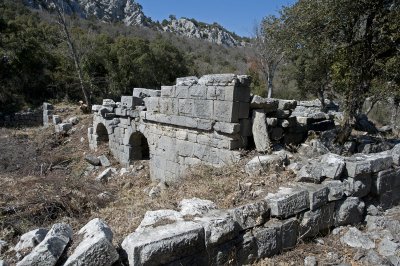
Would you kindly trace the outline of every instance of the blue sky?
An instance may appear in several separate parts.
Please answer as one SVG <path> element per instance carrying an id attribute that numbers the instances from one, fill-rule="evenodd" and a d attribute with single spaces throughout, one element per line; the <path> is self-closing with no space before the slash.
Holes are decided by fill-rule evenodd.
<path id="1" fill-rule="evenodd" d="M 199 21 L 210 23 L 217 22 L 229 30 L 234 32 L 242 36 L 252 36 L 254 27 L 256 23 L 261 21 L 262 18 L 270 14 L 277 15 L 280 8 L 284 5 L 294 4 L 295 0 L 135 0 L 142 5 L 145 15 L 150 17 L 154 20 L 159 20 L 160 22 L 164 19 L 168 19 L 169 15 L 174 14 L 177 18 L 182 17 L 194 18 Z"/>

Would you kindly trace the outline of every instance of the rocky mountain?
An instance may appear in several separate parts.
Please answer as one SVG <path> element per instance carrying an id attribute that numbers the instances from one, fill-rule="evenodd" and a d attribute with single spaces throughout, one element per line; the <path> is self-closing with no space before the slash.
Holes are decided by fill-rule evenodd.
<path id="1" fill-rule="evenodd" d="M 213 43 L 229 46 L 244 46 L 246 42 L 243 42 L 242 38 L 224 28 L 217 23 L 211 24 L 207 24 L 202 22 L 198 22 L 193 19 L 183 18 L 177 19 L 172 17 L 168 20 L 164 20 L 161 24 L 153 21 L 143 13 L 141 5 L 133 0 L 45 0 L 24 0 L 25 4 L 36 9 L 50 9 L 54 6 L 54 2 L 58 2 L 62 7 L 65 13 L 70 14 L 76 14 L 82 18 L 87 19 L 94 17 L 100 21 L 109 23 L 114 22 L 122 22 L 128 26 L 132 25 L 152 28 L 161 31 L 170 32 L 180 36 L 191 38 L 203 39 Z"/>

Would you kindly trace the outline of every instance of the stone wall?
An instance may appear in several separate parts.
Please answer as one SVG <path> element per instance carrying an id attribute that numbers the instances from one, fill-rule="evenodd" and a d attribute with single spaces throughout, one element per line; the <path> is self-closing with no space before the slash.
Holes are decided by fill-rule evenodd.
<path id="1" fill-rule="evenodd" d="M 48 126 L 48 121 L 52 119 L 53 107 L 50 103 L 44 103 L 42 108 L 36 110 L 19 112 L 10 114 L 4 114 L 0 113 L 0 127 L 35 127 L 45 125 L 43 126 Z"/>
<path id="2" fill-rule="evenodd" d="M 122 246 L 130 265 L 154 265 L 163 264 L 184 265 L 194 264 L 199 265 L 224 265 L 230 262 L 240 265 L 251 263 L 258 259 L 272 256 L 293 248 L 299 241 L 312 238 L 322 233 L 327 233 L 335 227 L 360 223 L 364 218 L 367 205 L 372 203 L 385 210 L 400 201 L 400 144 L 389 151 L 372 155 L 355 155 L 351 157 L 344 157 L 328 154 L 318 159 L 311 160 L 307 168 L 309 179 L 303 170 L 298 173 L 298 181 L 290 184 L 275 193 L 268 194 L 263 200 L 226 210 L 217 210 L 211 202 L 194 199 L 180 203 L 180 211 L 164 210 L 148 212 L 139 227 L 123 241 Z"/>
<path id="3" fill-rule="evenodd" d="M 256 95 L 250 96 L 250 77 L 231 74 L 204 75 L 199 79 L 195 77 L 178 78 L 175 86 L 164 86 L 159 90 L 152 90 L 140 88 L 134 88 L 132 96 L 122 96 L 121 101 L 116 103 L 108 99 L 104 100 L 102 105 L 94 105 L 92 109 L 94 114 L 93 127 L 89 128 L 88 135 L 90 149 L 95 149 L 102 144 L 108 145 L 115 158 L 121 163 L 125 165 L 134 160 L 149 158 L 151 176 L 153 180 L 175 180 L 184 174 L 186 168 L 201 163 L 218 167 L 236 162 L 240 159 L 240 149 L 248 148 L 255 142 L 257 150 L 261 152 L 268 152 L 275 144 L 284 145 L 299 144 L 307 137 L 307 133 L 313 123 L 323 121 L 333 124 L 331 115 L 324 114 L 319 118 L 297 117 L 292 114 L 297 105 L 297 101 L 293 100 L 265 99 Z M 255 118 L 256 114 L 260 114 L 261 119 Z M 321 126 L 318 130 L 328 129 Z"/>

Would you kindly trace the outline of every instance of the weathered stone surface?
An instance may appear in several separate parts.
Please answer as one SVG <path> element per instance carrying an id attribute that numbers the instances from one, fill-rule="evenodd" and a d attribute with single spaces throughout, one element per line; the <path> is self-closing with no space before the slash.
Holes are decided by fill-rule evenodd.
<path id="1" fill-rule="evenodd" d="M 215 203 L 209 200 L 205 200 L 197 198 L 194 198 L 190 199 L 184 199 L 179 203 L 180 213 L 185 216 L 186 215 L 193 216 L 206 214 L 208 212 L 212 210 L 215 210 L 217 207 Z"/>
<path id="2" fill-rule="evenodd" d="M 269 227 L 268 224 L 266 227 L 256 228 L 252 230 L 252 232 L 257 252 L 257 257 L 260 258 L 270 257 L 279 253 L 280 253 L 282 248 L 281 241 L 280 231 L 274 226 Z"/>
<path id="3" fill-rule="evenodd" d="M 340 239 L 342 243 L 352 247 L 366 249 L 371 249 L 375 248 L 375 244 L 368 236 L 364 234 L 356 228 L 354 227 L 350 227 L 349 229 Z"/>
<path id="4" fill-rule="evenodd" d="M 391 155 L 393 159 L 393 163 L 398 166 L 400 165 L 400 144 L 398 144 L 394 146 L 389 152 Z"/>
<path id="5" fill-rule="evenodd" d="M 346 196 L 359 197 L 361 198 L 365 196 L 369 193 L 371 189 L 371 185 L 372 181 L 370 176 L 366 175 L 368 176 L 360 176 L 356 178 L 348 178 L 344 179 L 343 184 L 344 184 L 345 192 Z"/>
<path id="6" fill-rule="evenodd" d="M 378 195 L 382 195 L 385 193 L 392 191 L 393 189 L 397 184 L 398 187 L 398 181 L 400 178 L 400 170 L 398 169 L 387 169 L 389 170 L 384 170 L 377 173 L 372 176 L 372 186 L 371 190 L 374 194 Z"/>
<path id="7" fill-rule="evenodd" d="M 103 99 L 102 106 L 106 106 L 115 107 L 117 106 L 115 102 L 113 101 L 115 100 L 109 99 Z"/>
<path id="8" fill-rule="evenodd" d="M 58 115 L 53 115 L 53 124 L 55 124 L 56 125 L 61 123 L 62 121 L 61 117 Z"/>
<path id="9" fill-rule="evenodd" d="M 316 257 L 312 256 L 307 256 L 304 260 L 304 266 L 316 266 L 318 265 Z"/>
<path id="10" fill-rule="evenodd" d="M 372 154 L 368 155 L 360 154 L 353 155 L 353 156 L 346 159 L 346 165 L 347 175 L 351 177 L 356 177 L 362 175 L 368 175 L 372 173 L 376 173 L 380 171 L 388 169 L 391 167 L 393 160 L 392 156 L 385 153 L 381 153 L 379 154 Z"/>
<path id="11" fill-rule="evenodd" d="M 335 226 L 338 226 L 352 224 L 356 224 L 362 221 L 365 205 L 363 201 L 356 197 L 349 197 L 344 200 L 338 201 L 336 202 L 335 211 Z"/>
<path id="12" fill-rule="evenodd" d="M 77 125 L 79 122 L 79 118 L 75 116 L 76 117 L 70 117 L 68 120 L 68 122 L 72 124 L 73 125 Z"/>
<path id="13" fill-rule="evenodd" d="M 215 130 L 218 132 L 229 134 L 234 134 L 239 132 L 240 130 L 240 124 L 236 123 L 230 123 L 220 122 L 216 122 L 214 126 L 214 130 Z"/>
<path id="14" fill-rule="evenodd" d="M 190 76 L 188 77 L 177 78 L 176 81 L 176 85 L 186 86 L 190 86 L 194 84 L 197 84 L 198 82 L 198 78 L 194 76 Z"/>
<path id="15" fill-rule="evenodd" d="M 178 221 L 184 221 L 183 216 L 181 213 L 174 210 L 158 210 L 154 211 L 147 211 L 143 219 L 140 224 L 136 230 L 138 232 L 143 231 L 149 228 L 151 229 L 151 228 L 159 226 L 159 225 L 172 224 Z"/>
<path id="16" fill-rule="evenodd" d="M 97 156 L 90 155 L 86 155 L 85 157 L 85 161 L 86 161 L 90 164 L 94 166 L 98 166 L 100 165 L 100 161 L 99 158 L 95 157 Z"/>
<path id="17" fill-rule="evenodd" d="M 58 133 L 66 133 L 70 130 L 72 129 L 72 124 L 70 123 L 61 123 L 56 125 L 55 126 L 55 131 Z"/>
<path id="18" fill-rule="evenodd" d="M 254 95 L 251 100 L 250 104 L 250 108 L 253 109 L 262 109 L 267 113 L 274 112 L 278 109 L 279 101 L 275 99 L 267 98 L 263 98 L 257 95 Z"/>
<path id="19" fill-rule="evenodd" d="M 345 194 L 344 195 L 345 187 L 345 186 L 341 181 L 337 180 L 327 180 L 323 182 L 322 181 L 322 185 L 327 186 L 329 190 L 328 199 L 330 201 L 334 201 L 342 199 Z"/>
<path id="20" fill-rule="evenodd" d="M 334 221 L 335 213 L 334 214 L 335 203 L 330 203 L 323 206 L 313 211 L 308 211 L 301 215 L 301 220 L 299 230 L 299 239 L 305 239 L 316 236 L 319 232 L 327 230 L 334 225 Z"/>
<path id="21" fill-rule="evenodd" d="M 299 221 L 294 217 L 289 219 L 283 220 L 274 219 L 269 221 L 265 224 L 265 227 L 273 227 L 277 229 L 278 235 L 281 238 L 278 241 L 281 250 L 284 251 L 291 249 L 295 247 L 297 243 L 299 234 Z"/>
<path id="22" fill-rule="evenodd" d="M 103 182 L 108 182 L 108 181 L 114 173 L 116 170 L 113 168 L 110 167 L 106 169 L 100 174 L 96 177 L 96 181 Z"/>
<path id="23" fill-rule="evenodd" d="M 283 167 L 284 162 L 284 158 L 278 155 L 273 154 L 271 155 L 256 156 L 245 165 L 245 170 L 247 174 L 254 175 L 258 175 L 262 173 L 265 173 L 271 170 L 278 168 L 278 169 Z"/>
<path id="24" fill-rule="evenodd" d="M 265 199 L 271 209 L 271 216 L 282 218 L 286 218 L 294 215 L 300 212 L 309 208 L 309 198 L 308 191 L 303 189 L 291 188 L 281 188 L 278 192 L 274 194 L 269 193 Z"/>
<path id="25" fill-rule="evenodd" d="M 279 102 L 278 108 L 284 110 L 293 110 L 295 109 L 297 105 L 297 101 L 295 100 L 287 100 L 277 99 Z"/>
<path id="26" fill-rule="evenodd" d="M 126 237 L 122 243 L 122 248 L 127 255 L 128 259 L 129 265 L 157 265 L 171 263 L 180 259 L 205 251 L 205 244 L 204 229 L 200 224 L 193 222 L 182 222 L 146 229 L 140 232 L 135 232 Z"/>
<path id="27" fill-rule="evenodd" d="M 296 181 L 301 182 L 309 182 L 318 184 L 322 182 L 324 180 L 325 176 L 324 169 L 322 165 L 317 161 L 310 161 L 305 165 L 298 171 Z"/>
<path id="28" fill-rule="evenodd" d="M 310 209 L 314 210 L 324 205 L 328 202 L 329 190 L 328 186 L 316 184 L 301 183 L 296 186 L 298 186 L 302 189 L 303 189 L 307 190 L 309 195 Z"/>
<path id="29" fill-rule="evenodd" d="M 241 228 L 235 219 L 231 215 L 229 212 L 224 211 L 214 210 L 201 217 L 196 217 L 194 221 L 201 224 L 204 228 L 205 234 L 205 242 L 207 249 L 215 248 L 218 245 L 229 241 L 237 237 Z"/>
<path id="30" fill-rule="evenodd" d="M 237 221 L 240 226 L 242 230 L 248 229 L 261 225 L 266 222 L 269 217 L 270 213 L 269 207 L 265 201 L 257 201 L 259 202 L 252 203 L 237 207 L 233 209 L 229 210 L 233 218 Z"/>
<path id="31" fill-rule="evenodd" d="M 345 161 L 343 157 L 330 153 L 321 156 L 321 165 L 323 165 L 324 173 L 326 177 L 333 179 L 339 179 L 341 176 L 344 170 L 345 166 Z"/>
<path id="32" fill-rule="evenodd" d="M 387 237 L 385 237 L 378 245 L 378 253 L 381 255 L 386 257 L 398 255 L 399 249 L 400 251 L 400 244 Z"/>
<path id="33" fill-rule="evenodd" d="M 15 247 L 14 248 L 15 251 L 19 253 L 19 252 L 23 252 L 25 253 L 30 251 L 40 243 L 45 237 L 48 232 L 48 230 L 44 228 L 40 228 L 28 232 L 24 234 L 21 236 L 19 241 Z"/>
<path id="34" fill-rule="evenodd" d="M 107 157 L 104 155 L 102 155 L 98 157 L 99 160 L 101 165 L 105 167 L 107 167 L 111 166 L 111 164 Z"/>
<path id="35" fill-rule="evenodd" d="M 21 261 L 17 263 L 17 266 L 21 266 L 25 265 L 27 266 L 36 265 L 51 266 L 55 265 L 72 237 L 72 230 L 70 226 L 66 224 L 55 224 L 47 234 L 43 241 L 33 249 L 31 253 L 24 257 Z"/>
<path id="36" fill-rule="evenodd" d="M 271 149 L 271 144 L 268 133 L 268 127 L 266 123 L 266 115 L 264 110 L 256 109 L 258 110 L 253 110 L 252 131 L 252 133 L 254 140 L 255 145 L 258 152 L 269 152 Z"/>

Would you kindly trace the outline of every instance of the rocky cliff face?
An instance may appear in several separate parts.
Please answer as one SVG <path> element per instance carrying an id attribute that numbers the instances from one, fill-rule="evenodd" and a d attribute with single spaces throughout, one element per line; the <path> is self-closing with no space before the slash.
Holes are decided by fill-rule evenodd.
<path id="1" fill-rule="evenodd" d="M 69 14 L 73 13 L 85 19 L 94 17 L 103 22 L 122 22 L 128 26 L 134 25 L 148 27 L 162 31 L 169 32 L 190 38 L 204 39 L 212 43 L 229 46 L 243 46 L 245 43 L 240 40 L 241 38 L 228 31 L 216 23 L 212 24 L 208 24 L 185 18 L 165 20 L 162 24 L 152 22 L 150 18 L 146 17 L 142 10 L 142 6 L 133 0 L 58 0 L 64 11 Z M 25 0 L 26 5 L 38 9 L 49 9 L 54 5 L 52 0 Z"/>
<path id="2" fill-rule="evenodd" d="M 163 26 L 163 30 L 167 32 L 171 32 L 179 35 L 187 37 L 192 38 L 204 39 L 210 42 L 230 46 L 242 46 L 243 44 L 238 39 L 233 36 L 233 34 L 227 31 L 217 24 L 211 24 L 199 23 L 195 21 L 184 18 L 178 19 L 173 19 L 169 21 L 167 25 Z"/>
<path id="3" fill-rule="evenodd" d="M 62 6 L 64 11 L 69 14 L 75 13 L 81 17 L 86 19 L 94 16 L 98 19 L 104 22 L 124 22 L 125 25 L 130 26 L 130 25 L 147 26 L 146 17 L 142 11 L 141 5 L 131 0 L 62 0 L 58 1 Z M 49 0 L 26 0 L 25 3 L 32 8 L 47 9 L 53 7 L 53 1 Z"/>

